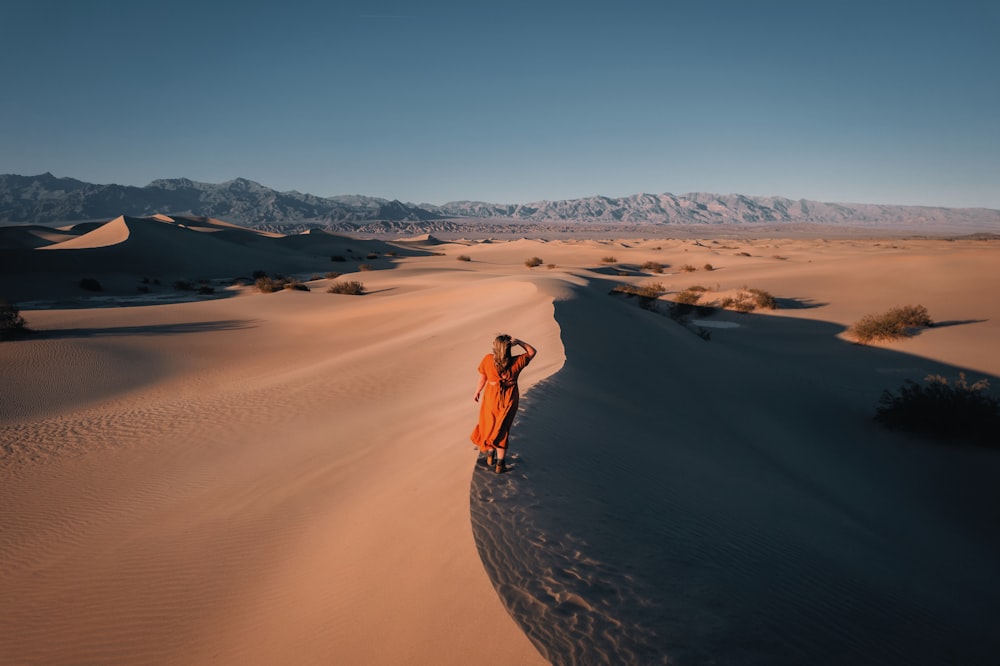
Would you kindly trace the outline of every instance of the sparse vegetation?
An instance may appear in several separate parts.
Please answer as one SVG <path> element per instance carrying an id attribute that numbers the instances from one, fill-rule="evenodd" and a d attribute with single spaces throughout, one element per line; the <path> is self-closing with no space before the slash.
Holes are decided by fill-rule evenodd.
<path id="1" fill-rule="evenodd" d="M 22 335 L 31 332 L 22 316 L 20 315 L 20 311 L 16 304 L 0 299 L 0 340 L 8 340 Z"/>
<path id="2" fill-rule="evenodd" d="M 601 263 L 608 264 L 612 264 L 617 263 L 617 258 L 609 255 L 610 256 L 605 256 L 600 259 Z"/>
<path id="3" fill-rule="evenodd" d="M 681 266 L 679 270 L 683 272 L 693 272 L 697 270 L 698 269 L 694 266 L 689 264 L 684 264 L 686 265 Z"/>
<path id="4" fill-rule="evenodd" d="M 674 300 L 676 304 L 691 306 L 696 305 L 701 298 L 703 294 L 695 289 L 689 288 L 677 293 L 674 297 Z"/>
<path id="5" fill-rule="evenodd" d="M 662 264 L 658 262 L 654 261 L 645 261 L 640 267 L 641 270 L 658 274 L 662 273 L 664 268 Z"/>
<path id="6" fill-rule="evenodd" d="M 715 270 L 714 266 L 710 263 L 706 263 L 703 267 L 704 270 L 710 272 Z"/>
<path id="7" fill-rule="evenodd" d="M 848 332 L 858 343 L 867 344 L 874 341 L 890 341 L 906 337 L 911 334 L 910 329 L 933 326 L 933 322 L 929 316 L 927 309 L 921 305 L 910 305 L 893 308 L 880 315 L 866 315 L 856 322 L 849 328 Z"/>
<path id="8" fill-rule="evenodd" d="M 261 293 L 272 293 L 283 289 L 284 280 L 280 278 L 273 278 L 266 276 L 258 277 L 255 281 L 255 286 Z"/>
<path id="9" fill-rule="evenodd" d="M 339 277 L 343 274 L 339 272 L 327 272 L 324 277 L 328 279 L 334 279 Z"/>
<path id="10" fill-rule="evenodd" d="M 553 263 L 548 263 L 550 264 L 547 264 L 546 268 L 550 270 L 557 268 L 557 265 Z"/>
<path id="11" fill-rule="evenodd" d="M 537 256 L 526 260 L 525 265 L 530 268 L 534 268 L 543 264 L 543 260 Z"/>
<path id="12" fill-rule="evenodd" d="M 99 292 L 103 291 L 103 287 L 97 279 L 93 278 L 81 278 L 77 285 L 82 289 L 94 292 Z"/>
<path id="13" fill-rule="evenodd" d="M 471 257 L 463 254 L 464 255 L 459 255 L 457 258 L 458 261 L 469 262 L 471 261 Z"/>
<path id="14" fill-rule="evenodd" d="M 343 282 L 335 283 L 329 287 L 327 291 L 328 293 L 352 295 L 362 295 L 365 291 L 364 285 L 358 281 L 347 281 Z"/>
<path id="15" fill-rule="evenodd" d="M 362 263 L 358 265 L 357 270 L 362 272 L 371 271 L 374 269 L 372 265 L 367 263 Z"/>
<path id="16" fill-rule="evenodd" d="M 310 289 L 307 285 L 302 282 L 298 280 L 291 280 L 283 284 L 283 289 L 305 291 L 310 291 Z"/>
<path id="17" fill-rule="evenodd" d="M 944 376 L 932 375 L 925 377 L 923 386 L 909 379 L 900 389 L 898 394 L 888 390 L 883 391 L 876 409 L 875 419 L 884 426 L 945 440 L 965 440 L 994 445 L 998 442 L 997 433 L 1000 428 L 1000 401 L 989 393 L 989 382 L 985 378 L 969 385 L 964 373 L 960 373 L 958 379 L 951 383 Z"/>

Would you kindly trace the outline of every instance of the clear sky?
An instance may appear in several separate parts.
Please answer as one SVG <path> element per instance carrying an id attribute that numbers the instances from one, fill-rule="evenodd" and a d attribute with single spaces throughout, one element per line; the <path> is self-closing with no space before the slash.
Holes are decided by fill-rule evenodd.
<path id="1" fill-rule="evenodd" d="M 279 2 L 188 0 L 0 0 L 0 173 L 35 175 L 46 171 L 91 182 L 144 185 L 154 179 L 181 177 L 216 183 L 242 176 L 274 188 L 322 195 L 361 194 L 436 204 L 463 199 L 508 203 L 602 195 L 705 192 L 771 195 L 841 202 L 1000 207 L 1000 4 L 997 0 L 899 1 L 612 0 L 607 2 L 494 0 Z"/>

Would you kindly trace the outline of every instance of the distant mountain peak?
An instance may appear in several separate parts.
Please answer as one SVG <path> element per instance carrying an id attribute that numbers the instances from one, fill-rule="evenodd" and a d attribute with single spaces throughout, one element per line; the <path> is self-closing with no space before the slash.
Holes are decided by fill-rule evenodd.
<path id="1" fill-rule="evenodd" d="M 501 219 L 527 224 L 652 225 L 750 225 L 813 224 L 951 230 L 1000 231 L 1000 210 L 831 203 L 783 198 L 697 192 L 683 195 L 641 192 L 623 197 L 599 195 L 568 200 L 542 200 L 529 203 L 499 204 L 475 201 L 454 201 L 439 206 L 357 195 L 323 197 L 291 191 L 280 192 L 241 176 L 219 184 L 203 183 L 184 178 L 158 179 L 143 187 L 91 184 L 46 173 L 36 176 L 0 175 L 0 221 L 23 223 L 51 223 L 114 218 L 122 214 L 139 217 L 157 214 L 187 214 L 215 218 L 272 231 L 302 230 L 313 227 L 332 229 L 357 228 L 393 228 L 415 233 L 437 230 L 442 220 Z"/>

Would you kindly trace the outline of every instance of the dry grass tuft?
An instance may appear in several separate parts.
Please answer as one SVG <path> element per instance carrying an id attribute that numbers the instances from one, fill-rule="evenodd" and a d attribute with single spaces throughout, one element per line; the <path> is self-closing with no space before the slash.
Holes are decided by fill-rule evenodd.
<path id="1" fill-rule="evenodd" d="M 930 375 L 924 378 L 926 385 L 921 385 L 909 379 L 899 390 L 898 395 L 888 390 L 883 391 L 876 410 L 875 419 L 884 426 L 944 440 L 966 440 L 995 446 L 998 441 L 996 434 L 1000 428 L 1000 400 L 988 393 L 989 383 L 985 378 L 969 385 L 963 372 L 953 384 L 940 375 Z"/>
<path id="2" fill-rule="evenodd" d="M 640 267 L 641 270 L 654 273 L 659 274 L 663 273 L 664 268 L 662 264 L 658 262 L 654 261 L 645 261 Z"/>
<path id="3" fill-rule="evenodd" d="M 537 256 L 526 260 L 525 265 L 530 268 L 534 268 L 543 264 L 543 260 Z"/>

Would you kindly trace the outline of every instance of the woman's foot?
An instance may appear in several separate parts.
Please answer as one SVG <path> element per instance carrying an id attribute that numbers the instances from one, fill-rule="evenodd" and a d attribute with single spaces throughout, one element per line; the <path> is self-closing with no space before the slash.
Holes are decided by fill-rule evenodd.
<path id="1" fill-rule="evenodd" d="M 487 467 L 492 467 L 495 462 L 495 454 L 492 450 L 487 452 L 485 461 Z"/>
<path id="2" fill-rule="evenodd" d="M 495 467 L 495 473 L 500 474 L 506 472 L 506 464 L 504 459 L 497 459 Z"/>

